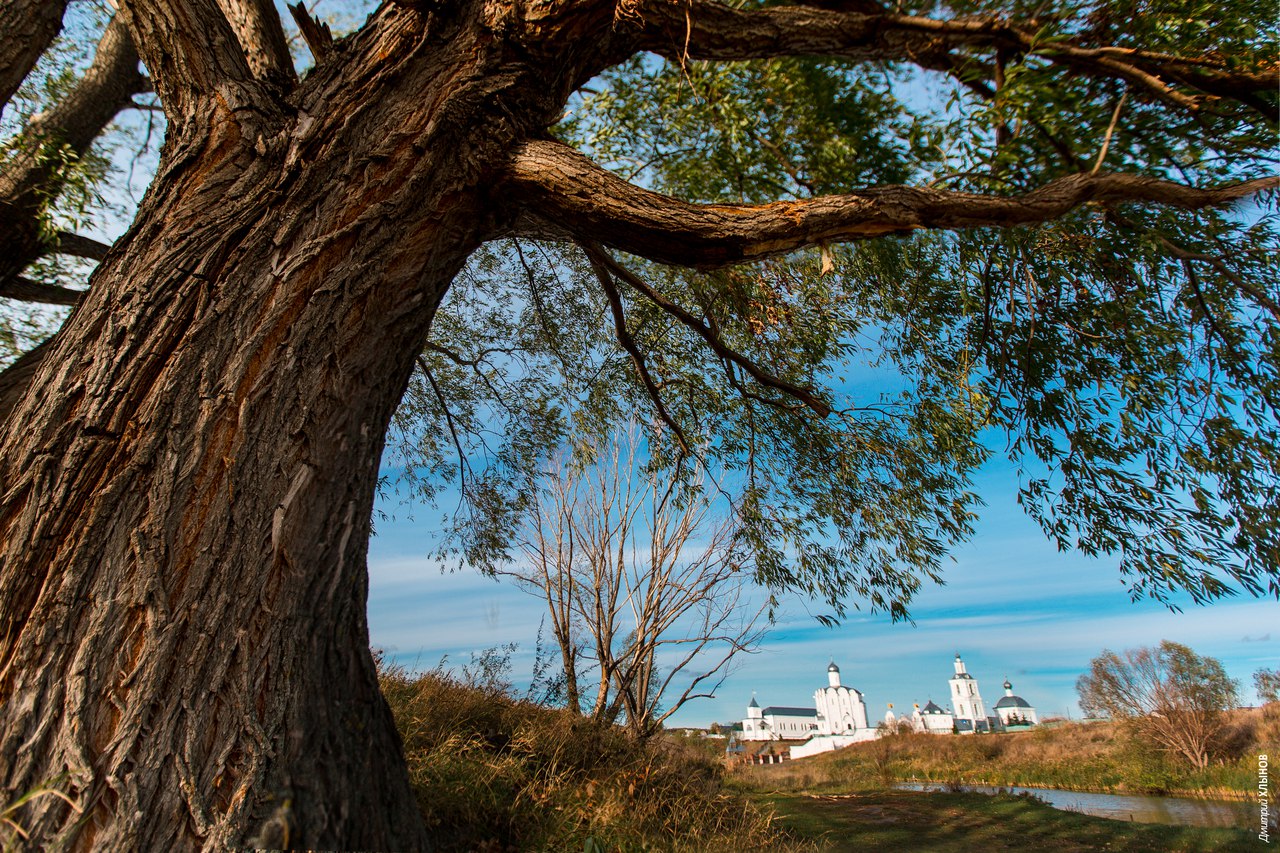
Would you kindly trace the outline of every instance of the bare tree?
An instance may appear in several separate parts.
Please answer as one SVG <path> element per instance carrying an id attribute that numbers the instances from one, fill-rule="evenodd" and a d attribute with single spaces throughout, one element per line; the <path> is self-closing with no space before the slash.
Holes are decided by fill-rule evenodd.
<path id="1" fill-rule="evenodd" d="M 1106 650 L 1092 661 L 1090 671 L 1077 680 L 1081 708 L 1086 713 L 1126 721 L 1140 738 L 1197 768 L 1208 766 L 1225 722 L 1224 712 L 1237 705 L 1237 683 L 1227 676 L 1220 662 L 1213 658 L 1199 656 L 1186 646 L 1165 640 L 1156 648 L 1143 647 L 1126 651 L 1122 656 Z"/>
<path id="2" fill-rule="evenodd" d="M 761 640 L 764 605 L 750 601 L 751 571 L 732 512 L 718 514 L 704 491 L 705 477 L 689 478 L 683 459 L 671 470 L 642 465 L 640 435 L 633 425 L 592 448 L 586 467 L 562 452 L 545 466 L 520 530 L 523 562 L 501 571 L 546 604 L 563 665 L 568 707 L 608 722 L 623 714 L 628 728 L 636 737 L 648 737 L 689 700 L 711 697 L 727 675 L 734 655 L 753 650 Z M 589 709 L 583 706 L 583 683 L 588 675 L 594 679 L 595 695 Z"/>

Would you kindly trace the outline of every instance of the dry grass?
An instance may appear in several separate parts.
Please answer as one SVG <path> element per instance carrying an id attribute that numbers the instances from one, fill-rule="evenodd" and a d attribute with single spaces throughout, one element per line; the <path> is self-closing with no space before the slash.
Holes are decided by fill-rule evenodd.
<path id="1" fill-rule="evenodd" d="M 801 850 L 804 846 L 789 839 L 768 812 L 725 789 L 721 766 L 699 750 L 670 741 L 637 744 L 618 728 L 599 726 L 572 714 L 512 699 L 496 688 L 465 686 L 438 671 L 412 677 L 403 671 L 389 670 L 383 672 L 382 688 L 392 708 L 405 745 L 406 758 L 422 812 L 441 849 L 497 851 L 518 850 Z"/>
<path id="2" fill-rule="evenodd" d="M 733 772 L 749 784 L 794 790 L 818 789 L 869 790 L 898 781 L 952 782 L 998 786 L 1037 786 L 1086 791 L 1184 794 L 1240 799 L 1256 788 L 1256 755 L 1280 751 L 1280 704 L 1263 708 L 1234 712 L 1215 763 L 1203 771 L 1191 770 L 1129 737 L 1121 725 L 1110 723 L 1073 723 L 1008 734 L 949 737 L 911 734 L 885 738 L 792 763 L 741 768 Z"/>

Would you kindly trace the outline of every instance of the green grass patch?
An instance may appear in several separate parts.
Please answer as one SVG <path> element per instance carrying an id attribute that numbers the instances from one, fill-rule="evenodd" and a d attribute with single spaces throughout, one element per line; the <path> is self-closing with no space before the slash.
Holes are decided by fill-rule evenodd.
<path id="1" fill-rule="evenodd" d="M 821 844 L 832 853 L 874 850 L 931 853 L 966 853 L 970 851 L 1026 849 L 1044 853 L 1071 853 L 1106 850 L 1127 853 L 1210 853 L 1245 850 L 1256 840 L 1244 830 L 1193 828 L 1121 822 L 1056 810 L 1030 797 L 957 793 L 927 793 L 896 791 L 883 791 L 841 795 L 813 795 L 757 792 L 752 797 L 763 807 L 774 808 L 782 824 L 797 835 Z"/>

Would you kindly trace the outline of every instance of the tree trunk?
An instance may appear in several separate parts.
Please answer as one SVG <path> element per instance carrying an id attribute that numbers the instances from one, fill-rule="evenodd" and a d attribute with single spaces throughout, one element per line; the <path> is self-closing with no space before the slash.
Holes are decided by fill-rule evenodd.
<path id="1" fill-rule="evenodd" d="M 111 850 L 219 850 L 237 846 L 410 850 L 428 847 L 388 708 L 378 689 L 366 626 L 367 540 L 384 436 L 438 303 L 469 253 L 495 227 L 485 213 L 485 186 L 521 132 L 512 115 L 545 126 L 556 109 L 492 109 L 497 84 L 473 85 L 494 78 L 482 32 L 435 45 L 413 77 L 382 57 L 425 49 L 421 34 L 384 30 L 407 44 L 356 44 L 348 50 L 370 57 L 314 84 L 314 97 L 277 116 L 218 110 L 168 141 L 160 172 L 131 230 L 109 254 L 0 433 L 0 803 L 58 778 L 82 815 L 55 797 L 40 797 L 13 816 L 40 846 Z M 397 75 L 398 98 L 370 99 L 360 86 L 380 74 Z M 509 73 L 496 79 L 511 92 L 546 90 Z"/>

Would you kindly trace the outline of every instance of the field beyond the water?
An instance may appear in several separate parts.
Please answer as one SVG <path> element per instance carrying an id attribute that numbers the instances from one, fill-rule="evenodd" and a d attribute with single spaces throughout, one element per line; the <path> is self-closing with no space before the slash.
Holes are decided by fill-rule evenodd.
<path id="1" fill-rule="evenodd" d="M 1280 704 L 1233 712 L 1222 745 L 1223 755 L 1204 771 L 1182 766 L 1165 754 L 1135 742 L 1117 722 L 1066 723 L 1013 733 L 960 736 L 901 734 L 796 761 L 735 769 L 735 775 L 752 785 L 781 790 L 823 790 L 852 791 L 887 787 L 896 782 L 921 781 L 949 784 L 1040 787 L 1108 793 L 1167 794 L 1225 799 L 1246 799 L 1256 792 L 1257 755 L 1280 753 Z"/>

